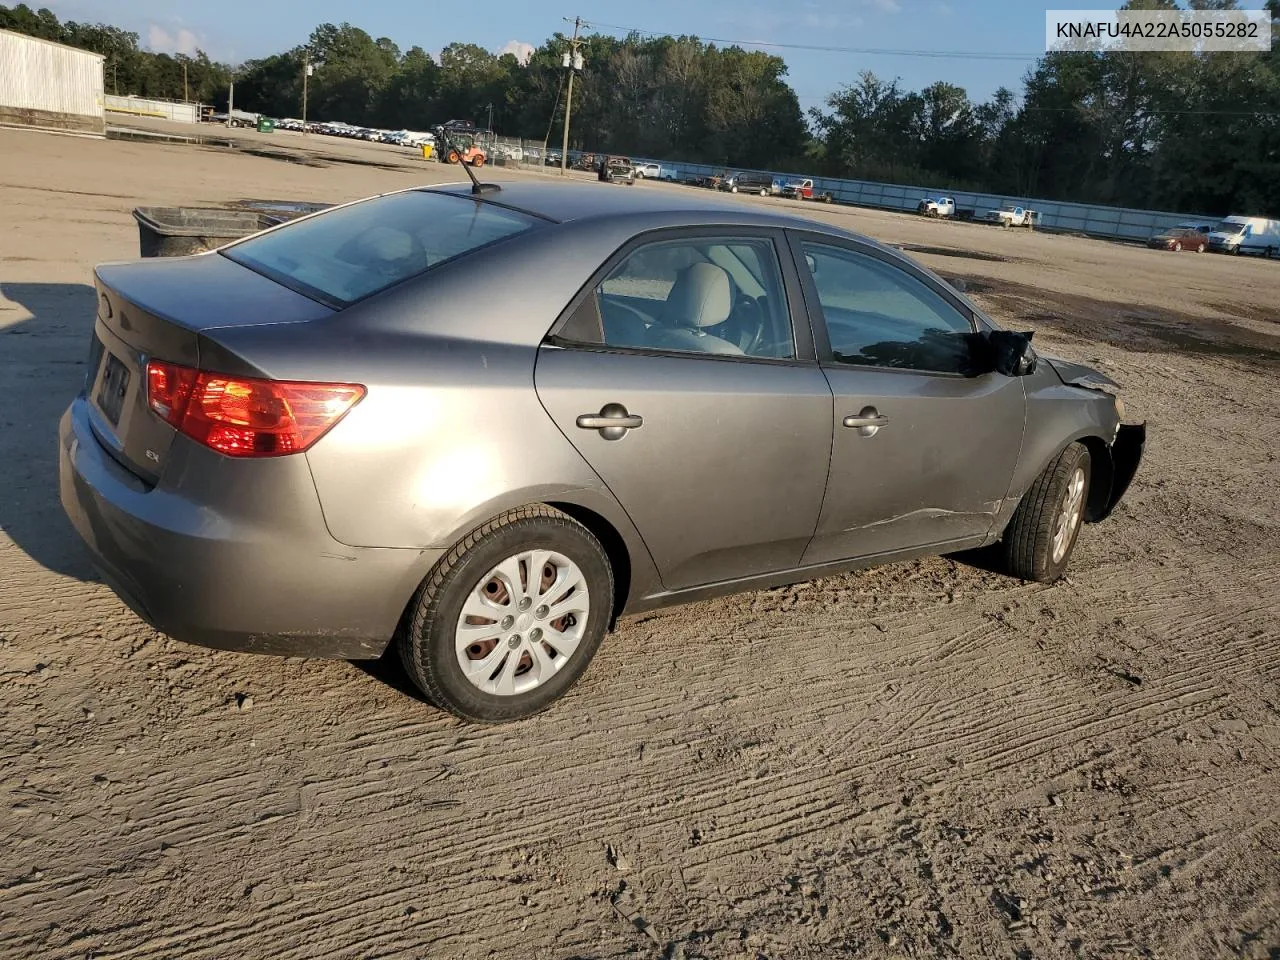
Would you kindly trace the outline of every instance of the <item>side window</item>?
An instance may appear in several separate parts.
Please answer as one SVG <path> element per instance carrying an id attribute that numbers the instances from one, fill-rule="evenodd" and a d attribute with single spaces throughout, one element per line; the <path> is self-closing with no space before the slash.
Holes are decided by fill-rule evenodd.
<path id="1" fill-rule="evenodd" d="M 821 306 L 834 358 L 840 363 L 950 373 L 966 373 L 969 367 L 973 328 L 971 319 L 919 279 L 901 269 L 876 258 L 837 247 L 807 242 L 802 244 Z"/>
<path id="2" fill-rule="evenodd" d="M 659 241 L 637 248 L 610 272 L 561 332 L 564 337 L 613 347 L 781 359 L 795 358 L 795 344 L 777 251 L 772 240 L 757 238 L 695 237 L 686 239 Z"/>

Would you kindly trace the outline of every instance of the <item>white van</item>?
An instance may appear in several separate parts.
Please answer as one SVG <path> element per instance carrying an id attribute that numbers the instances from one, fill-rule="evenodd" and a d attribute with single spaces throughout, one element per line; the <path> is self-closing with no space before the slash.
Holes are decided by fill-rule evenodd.
<path id="1" fill-rule="evenodd" d="M 1280 221 L 1257 217 L 1229 216 L 1213 228 L 1208 238 L 1209 248 L 1216 252 L 1270 256 L 1280 253 Z"/>

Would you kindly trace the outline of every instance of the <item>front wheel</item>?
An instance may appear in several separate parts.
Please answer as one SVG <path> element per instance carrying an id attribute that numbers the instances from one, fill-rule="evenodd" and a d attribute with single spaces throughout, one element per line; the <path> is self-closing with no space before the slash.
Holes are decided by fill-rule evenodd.
<path id="1" fill-rule="evenodd" d="M 730 192 L 736 194 L 738 191 L 738 187 L 735 185 L 730 188 Z"/>
<path id="2" fill-rule="evenodd" d="M 491 724 L 523 718 L 542 710 L 564 694 L 586 670 L 612 618 L 614 595 L 613 573 L 603 547 L 587 529 L 563 513 L 541 504 L 511 510 L 470 533 L 440 560 L 419 589 L 398 640 L 401 656 L 409 676 L 433 703 L 465 719 Z"/>
<path id="3" fill-rule="evenodd" d="M 1173 252 L 1181 252 L 1183 248 L 1181 242 L 1175 241 L 1172 247 Z"/>
<path id="4" fill-rule="evenodd" d="M 1204 253 L 1206 248 L 1204 243 L 1200 243 L 1196 248 L 1196 252 L 1200 254 Z"/>
<path id="5" fill-rule="evenodd" d="M 1076 442 L 1068 445 L 1042 472 L 1024 495 L 1003 536 L 1004 567 L 1008 574 L 1026 580 L 1049 583 L 1060 579 L 1064 574 L 1074 548 L 1087 506 L 1091 463 L 1089 451 L 1083 444 Z"/>

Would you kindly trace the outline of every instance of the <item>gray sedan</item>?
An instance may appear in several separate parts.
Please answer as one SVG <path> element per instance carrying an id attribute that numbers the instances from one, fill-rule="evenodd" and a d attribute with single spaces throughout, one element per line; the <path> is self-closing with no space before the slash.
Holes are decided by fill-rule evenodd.
<path id="1" fill-rule="evenodd" d="M 395 642 L 409 674 L 431 700 L 467 719 L 494 722 L 526 716 L 558 699 L 582 674 L 618 616 L 730 592 L 763 588 L 871 564 L 992 545 L 1010 575 L 1043 582 L 1062 577 L 1083 522 L 1105 519 L 1137 470 L 1146 430 L 1124 425 L 1114 383 L 1084 366 L 1036 355 L 1026 335 L 1001 330 L 956 289 L 894 250 L 830 226 L 708 196 L 609 190 L 596 184 L 519 183 L 406 190 L 331 209 L 194 257 L 100 265 L 89 376 L 61 422 L 61 502 L 118 594 L 158 630 L 195 644 L 272 654 L 375 659 Z"/>

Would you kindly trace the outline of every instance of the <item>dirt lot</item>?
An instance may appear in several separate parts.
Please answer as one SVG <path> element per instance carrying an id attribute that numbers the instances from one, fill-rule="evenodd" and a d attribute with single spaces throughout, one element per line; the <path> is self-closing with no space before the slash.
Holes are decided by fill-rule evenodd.
<path id="1" fill-rule="evenodd" d="M 0 956 L 49 958 L 588 957 L 736 958 L 925 957 L 1280 957 L 1280 381 L 1280 263 L 1183 254 L 851 209 L 805 208 L 886 241 L 917 246 L 930 267 L 964 278 L 1000 322 L 1037 331 L 1037 343 L 1097 366 L 1123 383 L 1131 417 L 1150 421 L 1148 460 L 1115 517 L 1084 532 L 1068 581 L 1049 587 L 1021 584 L 954 560 L 926 560 L 624 620 L 576 692 L 540 718 L 496 729 L 460 725 L 418 700 L 395 665 L 279 660 L 205 651 L 159 636 L 135 619 L 93 575 L 56 503 L 55 422 L 80 384 L 94 309 L 92 264 L 137 255 L 132 206 L 221 202 L 247 197 L 336 201 L 447 176 L 445 168 L 375 145 L 303 144 L 299 137 L 242 135 L 275 155 L 0 131 L 0 917 Z"/>

